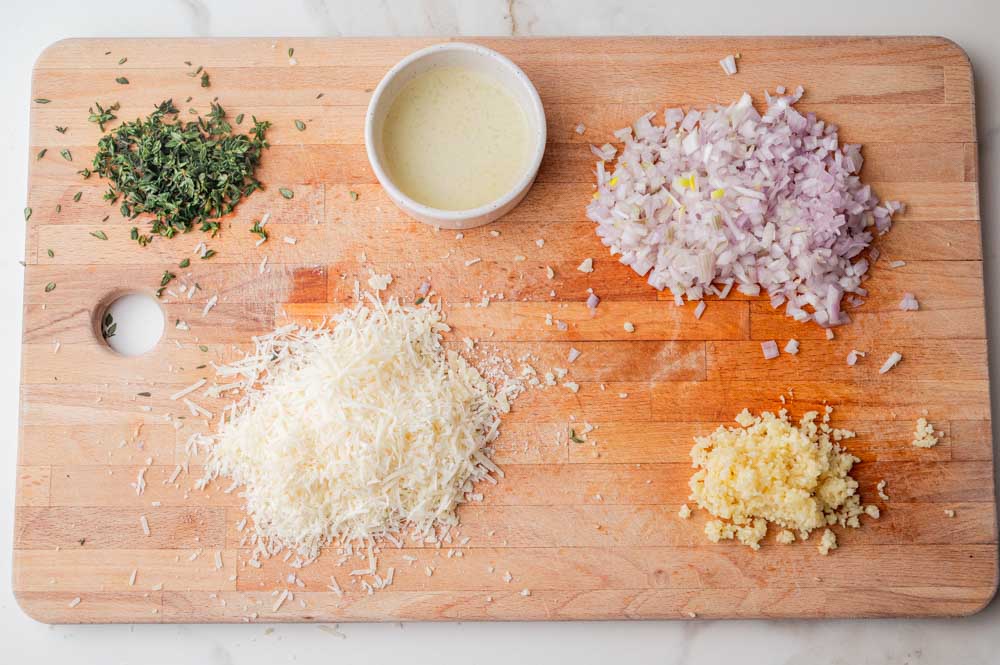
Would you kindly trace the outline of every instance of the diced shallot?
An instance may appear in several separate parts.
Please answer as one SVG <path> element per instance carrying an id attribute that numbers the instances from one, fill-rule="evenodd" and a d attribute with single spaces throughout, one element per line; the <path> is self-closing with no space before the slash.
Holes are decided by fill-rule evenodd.
<path id="1" fill-rule="evenodd" d="M 795 339 L 790 339 L 786 344 L 784 348 L 785 352 L 793 355 L 797 354 L 799 350 L 799 342 Z"/>
<path id="2" fill-rule="evenodd" d="M 728 55 L 719 61 L 719 64 L 727 75 L 733 75 L 737 73 L 737 69 L 736 60 L 734 55 Z"/>
<path id="3" fill-rule="evenodd" d="M 861 285 L 870 264 L 862 255 L 875 237 L 889 231 L 893 215 L 903 208 L 897 202 L 881 201 L 859 177 L 863 162 L 859 145 L 841 144 L 837 127 L 794 108 L 803 93 L 801 87 L 793 93 L 766 94 L 767 107 L 762 116 L 748 93 L 729 106 L 712 105 L 702 110 L 667 109 L 663 125 L 655 125 L 650 112 L 614 135 L 624 146 L 610 174 L 601 161 L 596 168 L 597 188 L 587 209 L 588 218 L 597 223 L 597 235 L 621 260 L 659 290 L 669 289 L 677 299 L 699 300 L 717 290 L 714 284 L 725 284 L 721 299 L 734 287 L 750 297 L 765 292 L 771 302 L 797 321 L 813 321 L 826 328 L 850 322 L 840 306 L 846 295 L 866 296 Z M 609 144 L 592 150 L 601 160 L 612 159 L 616 149 Z"/>
<path id="4" fill-rule="evenodd" d="M 594 293 L 590 293 L 588 297 L 586 302 L 586 306 L 592 311 L 596 309 L 601 299 Z"/>
<path id="5" fill-rule="evenodd" d="M 705 301 L 699 301 L 699 302 L 695 309 L 694 314 L 696 319 L 700 319 L 706 309 L 706 305 Z"/>
<path id="6" fill-rule="evenodd" d="M 775 340 L 769 340 L 761 343 L 761 348 L 765 359 L 769 360 L 779 356 L 779 352 L 777 344 Z"/>
<path id="7" fill-rule="evenodd" d="M 919 304 L 915 296 L 911 293 L 906 292 L 904 295 L 899 305 L 899 309 L 903 311 L 919 311 Z"/>

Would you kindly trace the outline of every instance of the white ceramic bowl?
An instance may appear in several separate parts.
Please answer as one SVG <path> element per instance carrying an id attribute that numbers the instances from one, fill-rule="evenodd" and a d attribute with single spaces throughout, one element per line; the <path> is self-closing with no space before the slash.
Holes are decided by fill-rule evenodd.
<path id="1" fill-rule="evenodd" d="M 501 217 L 518 205 L 532 185 L 543 156 L 546 140 L 546 123 L 544 110 L 536 90 L 524 72 L 506 57 L 490 49 L 474 44 L 454 42 L 433 45 L 412 53 L 394 66 L 381 81 L 375 90 L 368 107 L 365 123 L 365 141 L 368 158 L 378 180 L 397 206 L 413 218 L 438 227 L 453 229 L 464 229 L 484 225 Z M 524 110 L 534 140 L 532 160 L 517 184 L 500 198 L 483 206 L 466 210 L 443 210 L 423 205 L 403 193 L 391 180 L 384 165 L 382 142 L 383 125 L 388 111 L 400 90 L 414 78 L 432 68 L 442 66 L 456 66 L 468 68 L 491 76 L 507 88 Z"/>

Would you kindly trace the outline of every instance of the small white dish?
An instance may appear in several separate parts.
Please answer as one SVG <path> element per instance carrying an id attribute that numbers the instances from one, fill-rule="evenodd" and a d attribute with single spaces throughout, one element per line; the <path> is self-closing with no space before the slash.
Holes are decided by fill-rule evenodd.
<path id="1" fill-rule="evenodd" d="M 365 121 L 365 142 L 368 158 L 378 180 L 395 204 L 410 216 L 427 224 L 450 229 L 466 229 L 484 225 L 501 217 L 518 205 L 530 188 L 535 178 L 544 153 L 546 138 L 546 123 L 544 110 L 536 89 L 522 70 L 506 57 L 495 51 L 475 44 L 453 42 L 433 45 L 412 53 L 394 66 L 383 78 L 375 90 L 369 104 Z M 482 206 L 465 210 L 445 210 L 424 205 L 403 193 L 392 181 L 386 168 L 382 142 L 383 128 L 387 113 L 399 92 L 412 80 L 432 68 L 444 66 L 466 68 L 491 76 L 509 91 L 524 111 L 533 142 L 532 156 L 525 171 L 514 187 L 499 198 Z"/>

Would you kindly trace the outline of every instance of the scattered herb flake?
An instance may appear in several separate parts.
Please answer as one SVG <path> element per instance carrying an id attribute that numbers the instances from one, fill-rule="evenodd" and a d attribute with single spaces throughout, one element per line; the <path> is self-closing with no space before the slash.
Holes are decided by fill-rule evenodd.
<path id="1" fill-rule="evenodd" d="M 164 271 L 164 272 L 161 278 L 160 287 L 164 287 L 172 280 L 177 276 L 169 271 Z"/>
<path id="2" fill-rule="evenodd" d="M 325 93 L 321 92 L 316 96 L 316 99 L 319 99 L 323 97 Z"/>
<path id="3" fill-rule="evenodd" d="M 585 441 L 577 436 L 575 429 L 570 428 L 570 438 L 573 442 L 578 443 L 584 443 Z"/>
<path id="4" fill-rule="evenodd" d="M 28 207 L 24 208 L 24 220 L 27 222 L 30 218 L 32 214 L 32 209 L 33 208 Z"/>
<path id="5" fill-rule="evenodd" d="M 200 82 L 201 87 L 206 88 L 210 87 L 210 80 L 208 72 L 202 72 Z"/>
<path id="6" fill-rule="evenodd" d="M 144 397 L 151 397 L 151 393 L 147 391 L 145 391 L 137 393 L 137 396 Z"/>
<path id="7" fill-rule="evenodd" d="M 205 260 L 211 258 L 216 255 L 216 251 L 212 249 L 208 249 L 201 255 L 201 259 Z"/>
<path id="8" fill-rule="evenodd" d="M 188 268 L 190 265 L 190 260 L 189 258 L 185 258 L 179 263 L 179 267 L 183 269 L 184 268 Z"/>
<path id="9" fill-rule="evenodd" d="M 38 104 L 47 104 L 51 102 L 51 100 L 43 98 L 35 98 L 33 101 Z"/>
<path id="10" fill-rule="evenodd" d="M 115 79 L 116 83 L 124 85 L 128 85 L 129 84 L 129 80 L 125 77 L 124 76 L 120 76 Z"/>
<path id="11" fill-rule="evenodd" d="M 118 65 L 122 65 L 126 63 L 128 59 L 127 57 L 123 57 L 119 59 L 118 64 Z"/>
<path id="12" fill-rule="evenodd" d="M 296 119 L 294 124 L 296 128 L 300 131 L 304 131 L 306 128 L 306 126 L 304 122 L 300 120 Z"/>
<path id="13" fill-rule="evenodd" d="M 269 236 L 266 230 L 261 226 L 259 220 L 250 228 L 250 232 L 259 236 L 262 241 L 266 241 Z"/>
<path id="14" fill-rule="evenodd" d="M 108 236 L 106 234 L 103 230 L 99 230 L 95 232 L 91 232 L 90 235 L 94 236 L 96 238 L 103 240 L 108 240 Z"/>
<path id="15" fill-rule="evenodd" d="M 357 201 L 359 197 L 359 194 L 355 191 L 352 190 L 348 192 L 352 201 Z"/>
<path id="16" fill-rule="evenodd" d="M 62 206 L 60 205 L 62 204 L 57 204 L 56 207 L 56 213 L 61 213 Z"/>
<path id="17" fill-rule="evenodd" d="M 241 125 L 243 121 L 244 117 L 244 113 L 240 113 L 235 117 L 235 121 L 237 125 Z"/>
<path id="18" fill-rule="evenodd" d="M 47 254 L 49 257 L 50 258 L 54 258 L 55 254 L 53 250 L 50 248 L 48 249 L 47 250 Z"/>
<path id="19" fill-rule="evenodd" d="M 113 337 L 116 332 L 117 328 L 116 322 L 115 322 L 111 313 L 107 311 L 102 321 L 102 337 L 106 339 Z"/>
<path id="20" fill-rule="evenodd" d="M 289 47 L 287 53 L 289 58 L 293 57 L 294 51 L 295 50 L 293 47 Z"/>
<path id="21" fill-rule="evenodd" d="M 67 148 L 63 148 L 60 152 L 61 156 L 66 160 L 68 161 L 72 161 L 73 159 L 72 155 L 69 149 Z"/>
<path id="22" fill-rule="evenodd" d="M 69 127 L 63 126 L 56 126 L 55 128 L 57 132 L 61 134 L 65 134 L 68 128 Z"/>
<path id="23" fill-rule="evenodd" d="M 113 112 L 119 110 L 120 104 L 116 102 L 106 109 L 99 103 L 95 102 L 94 106 L 88 109 L 89 115 L 88 120 L 97 124 L 103 133 L 105 124 L 117 118 Z M 96 106 L 97 112 L 93 111 Z"/>
<path id="24" fill-rule="evenodd" d="M 279 188 L 280 194 L 286 199 L 292 199 L 294 196 L 294 192 L 287 188 Z"/>
<path id="25" fill-rule="evenodd" d="M 204 345 L 199 345 L 199 349 L 203 352 L 208 352 L 209 348 L 208 346 Z"/>
<path id="26" fill-rule="evenodd" d="M 421 304 L 425 301 L 425 297 L 421 296 L 422 297 L 417 298 L 415 302 L 416 305 L 420 305 Z"/>
<path id="27" fill-rule="evenodd" d="M 47 294 L 48 293 L 52 291 L 56 288 L 56 283 L 54 282 L 50 282 L 45 286 L 44 290 Z"/>
<path id="28" fill-rule="evenodd" d="M 82 190 L 76 193 L 73 197 L 73 201 L 75 202 L 79 202 L 82 196 Z"/>
<path id="29" fill-rule="evenodd" d="M 36 161 L 40 160 L 44 157 L 47 152 L 47 148 L 43 148 L 37 155 L 36 157 Z"/>

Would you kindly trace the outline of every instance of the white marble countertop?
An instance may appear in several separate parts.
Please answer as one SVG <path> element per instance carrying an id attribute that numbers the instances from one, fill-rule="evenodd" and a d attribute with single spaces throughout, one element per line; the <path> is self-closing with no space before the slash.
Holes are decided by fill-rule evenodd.
<path id="1" fill-rule="evenodd" d="M 30 71 L 35 58 L 47 44 L 64 37 L 307 36 L 360 36 L 730 34 L 752 35 L 931 34 L 950 37 L 967 50 L 975 68 L 988 303 L 1000 285 L 1000 237 L 995 226 L 1000 204 L 990 185 L 1000 172 L 1000 153 L 996 144 L 1000 107 L 1000 4 L 992 0 L 812 0 L 752 0 L 700 2 L 595 0 L 422 0 L 288 0 L 279 3 L 256 0 L 102 0 L 93 3 L 67 0 L 8 3 L 0 33 L 4 54 L 0 74 L 6 109 L 0 139 L 0 200 L 8 231 L 0 255 L 0 311 L 17 313 L 0 328 L 0 343 L 16 357 L 19 346 L 24 230 L 21 220 L 25 196 Z M 996 603 L 974 617 L 959 620 L 803 621 L 709 621 L 500 624 L 354 624 L 339 626 L 340 635 L 313 625 L 249 626 L 46 626 L 28 619 L 18 608 L 10 590 L 19 369 L 15 361 L 0 367 L 0 418 L 5 444 L 0 456 L 0 580 L 0 662 L 18 662 L 29 654 L 43 663 L 154 663 L 397 662 L 443 662 L 466 652 L 477 665 L 516 662 L 608 663 L 623 657 L 639 663 L 717 663 L 730 656 L 747 665 L 758 663 L 961 663 L 971 665 L 1000 662 L 1000 605 Z M 988 306 L 991 331 L 999 330 L 1000 308 Z M 991 372 L 997 382 L 998 357 L 994 348 Z"/>

